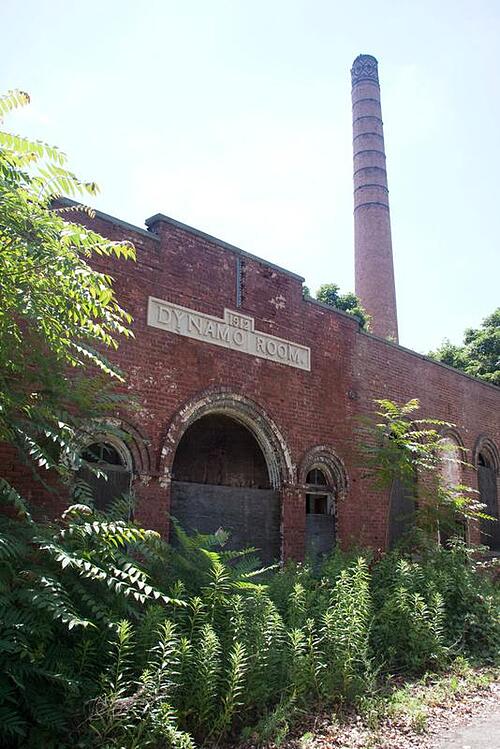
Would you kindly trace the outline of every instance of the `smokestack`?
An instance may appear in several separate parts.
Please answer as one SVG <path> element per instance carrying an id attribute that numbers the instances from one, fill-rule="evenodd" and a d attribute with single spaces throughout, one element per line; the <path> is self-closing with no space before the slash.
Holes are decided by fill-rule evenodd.
<path id="1" fill-rule="evenodd" d="M 387 179 L 377 60 L 373 56 L 361 54 L 355 59 L 351 71 L 352 85 L 353 137 L 355 259 L 355 290 L 363 306 L 372 317 L 371 330 L 376 335 L 398 341 L 398 328 Z"/>

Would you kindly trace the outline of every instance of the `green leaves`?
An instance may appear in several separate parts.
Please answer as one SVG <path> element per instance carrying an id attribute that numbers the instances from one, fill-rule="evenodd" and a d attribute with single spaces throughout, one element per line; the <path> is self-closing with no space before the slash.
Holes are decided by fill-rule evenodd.
<path id="1" fill-rule="evenodd" d="M 422 672 L 429 668 L 438 668 L 447 661 L 448 655 L 444 627 L 446 615 L 443 596 L 436 588 L 431 574 L 425 574 L 421 564 L 391 556 L 377 569 L 379 584 L 378 590 L 382 603 L 376 614 L 373 629 L 373 639 L 377 649 L 384 654 L 384 668 L 392 670 L 408 672 Z"/>
<path id="2" fill-rule="evenodd" d="M 222 699 L 222 709 L 216 722 L 215 731 L 219 736 L 224 736 L 230 728 L 238 707 L 242 704 L 241 699 L 243 694 L 245 683 L 245 677 L 248 667 L 248 663 L 245 646 L 240 642 L 235 642 L 229 654 L 229 664 L 226 685 L 226 689 Z"/>
<path id="3" fill-rule="evenodd" d="M 439 348 L 428 354 L 431 358 L 461 370 L 468 374 L 479 378 L 496 385 L 500 385 L 500 308 L 497 308 L 493 313 L 484 319 L 480 328 L 476 329 L 467 329 L 464 334 L 463 345 L 454 345 L 449 340 L 445 339 Z"/>
<path id="4" fill-rule="evenodd" d="M 457 532 L 462 520 L 479 520 L 484 517 L 484 507 L 478 500 L 478 492 L 462 484 L 450 484 L 444 477 L 443 468 L 447 462 L 468 465 L 463 459 L 464 451 L 457 445 L 451 445 L 442 435 L 455 425 L 448 422 L 432 418 L 418 419 L 412 418 L 421 406 L 417 399 L 413 399 L 402 405 L 386 400 L 375 400 L 378 409 L 372 419 L 364 419 L 364 427 L 360 428 L 362 466 L 377 489 L 387 490 L 398 482 L 418 500 L 417 525 L 424 534 L 427 542 L 437 542 L 439 527 Z M 459 452 L 460 457 L 454 457 L 453 449 Z"/>
<path id="5" fill-rule="evenodd" d="M 27 93 L 17 90 L 11 90 L 6 95 L 0 96 L 0 118 L 14 109 L 27 105 L 30 101 L 29 95 Z"/>
<path id="6" fill-rule="evenodd" d="M 103 405 L 101 398 L 103 379 L 92 394 L 88 387 L 85 403 L 81 400 L 84 378 L 89 377 L 89 367 L 96 367 L 106 380 L 123 381 L 123 376 L 106 354 L 106 349 L 116 349 L 119 339 L 132 336 L 129 326 L 132 318 L 118 304 L 110 276 L 94 270 L 90 263 L 94 255 L 111 256 L 124 260 L 134 260 L 135 252 L 130 242 L 113 242 L 81 224 L 68 221 L 80 209 L 53 208 L 53 200 L 62 195 L 94 195 L 97 189 L 95 183 L 83 181 L 65 167 L 66 157 L 56 147 L 0 131 L 0 440 L 11 442 L 41 469 L 51 468 L 66 473 L 57 451 L 65 451 L 84 420 Z M 26 94 L 14 91 L 0 98 L 0 116 L 30 101 Z M 92 216 L 91 209 L 82 208 L 80 212 Z M 47 448 L 47 438 L 58 445 Z M 66 419 L 60 419 L 60 411 L 65 411 Z"/>
<path id="7" fill-rule="evenodd" d="M 100 745 L 113 749 L 166 746 L 175 749 L 235 743 L 244 727 L 261 739 L 285 732 L 295 710 L 313 709 L 318 700 L 349 702 L 374 689 L 374 674 L 392 670 L 416 673 L 442 667 L 459 649 L 493 658 L 498 649 L 498 589 L 478 574 L 463 545 L 420 553 L 418 561 L 393 553 L 370 565 L 364 556 L 352 557 L 337 552 L 314 570 L 300 563 L 266 573 L 268 584 L 240 589 L 234 565 L 245 555 L 227 549 L 215 551 L 216 537 L 185 537 L 181 548 L 173 551 L 159 537 L 119 518 L 118 506 L 109 516 L 82 505 L 74 505 L 55 524 L 37 523 L 24 513 L 15 518 L 0 514 L 0 591 L 0 658 L 3 667 L 0 676 L 0 739 L 25 747 L 45 745 L 49 739 L 60 747 Z M 4 485 L 4 495 L 14 508 L 17 500 Z"/>
<path id="8" fill-rule="evenodd" d="M 357 318 L 362 328 L 369 329 L 370 325 L 370 317 L 355 294 L 351 292 L 341 294 L 338 284 L 331 283 L 321 285 L 317 292 L 316 298 L 323 303 L 346 312 Z M 310 296 L 308 289 L 306 298 Z"/>
<path id="9" fill-rule="evenodd" d="M 71 723 L 86 701 L 93 699 L 106 683 L 106 691 L 113 689 L 115 706 L 129 690 L 132 621 L 137 621 L 149 607 L 161 610 L 163 619 L 177 607 L 185 607 L 185 602 L 168 595 L 157 583 L 144 563 L 141 552 L 147 548 L 149 560 L 164 563 L 155 557 L 159 535 L 116 517 L 109 517 L 83 505 L 72 505 L 54 524 L 33 521 L 25 502 L 5 480 L 0 480 L 0 500 L 11 512 L 0 511 L 0 658 L 2 665 L 0 680 L 0 713 L 5 715 L 5 723 L 0 726 L 0 742 L 14 734 L 31 737 L 22 746 L 45 746 L 45 731 L 59 746 L 74 745 L 70 739 Z M 112 632 L 117 632 L 118 644 L 109 651 L 102 649 Z M 114 658 L 119 658 L 112 685 L 106 665 Z M 101 659 L 88 664 L 97 647 Z M 162 659 L 168 659 L 170 651 L 165 644 Z M 177 730 L 172 715 L 167 728 Z"/>

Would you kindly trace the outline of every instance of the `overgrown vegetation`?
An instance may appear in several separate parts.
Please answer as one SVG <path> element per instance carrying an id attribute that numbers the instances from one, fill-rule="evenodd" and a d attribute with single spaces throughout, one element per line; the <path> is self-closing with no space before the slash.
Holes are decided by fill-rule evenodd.
<path id="1" fill-rule="evenodd" d="M 466 455 L 463 449 L 442 437 L 454 424 L 433 418 L 416 418 L 420 409 L 419 399 L 413 399 L 401 405 L 386 399 L 375 400 L 377 409 L 373 415 L 361 420 L 359 432 L 362 466 L 366 478 L 370 478 L 374 487 L 389 491 L 396 481 L 413 496 L 416 507 L 414 530 L 417 536 L 415 544 L 434 545 L 440 534 L 447 537 L 462 536 L 466 522 L 492 518 L 487 514 L 477 491 L 463 483 L 453 484 L 444 479 L 443 468 L 448 461 L 463 467 L 467 466 Z M 453 447 L 458 451 L 459 457 L 454 456 Z"/>
<path id="2" fill-rule="evenodd" d="M 224 536 L 187 538 L 179 528 L 179 547 L 175 550 L 155 535 L 121 519 L 127 508 L 118 506 L 105 516 L 85 506 L 73 507 L 52 525 L 35 523 L 17 497 L 10 497 L 19 512 L 16 517 L 0 515 L 2 546 L 1 610 L 5 612 L 0 629 L 0 734 L 3 745 L 32 747 L 130 747 L 147 746 L 194 747 L 237 742 L 239 736 L 257 736 L 262 741 L 286 730 L 297 711 L 323 703 L 354 702 L 368 696 L 386 673 L 416 674 L 443 669 L 458 655 L 494 662 L 500 645 L 499 590 L 478 571 L 463 544 L 423 552 L 418 560 L 394 551 L 376 562 L 365 554 L 335 554 L 320 565 L 294 564 L 260 574 L 253 553 L 227 551 Z"/>

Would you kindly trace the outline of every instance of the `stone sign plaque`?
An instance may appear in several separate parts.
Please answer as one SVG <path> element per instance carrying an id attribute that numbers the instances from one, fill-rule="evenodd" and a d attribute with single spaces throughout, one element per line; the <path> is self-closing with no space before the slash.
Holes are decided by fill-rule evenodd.
<path id="1" fill-rule="evenodd" d="M 197 340 L 248 354 L 304 370 L 310 371 L 310 348 L 264 333 L 254 331 L 254 318 L 225 308 L 223 319 L 206 314 L 149 296 L 147 321 L 148 325 Z"/>

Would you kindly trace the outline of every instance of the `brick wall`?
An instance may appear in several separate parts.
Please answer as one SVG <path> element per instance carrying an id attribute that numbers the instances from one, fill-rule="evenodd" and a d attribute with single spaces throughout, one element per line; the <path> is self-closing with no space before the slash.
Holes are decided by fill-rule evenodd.
<path id="1" fill-rule="evenodd" d="M 383 397 L 401 402 L 417 396 L 422 402 L 423 414 L 454 422 L 465 447 L 471 451 L 482 434 L 500 446 L 500 390 L 430 361 L 417 354 L 360 331 L 356 320 L 316 302 L 302 300 L 302 279 L 161 216 L 152 221 L 153 235 L 100 214 L 92 222 L 92 227 L 112 239 L 131 239 L 137 248 L 137 263 L 97 259 L 95 265 L 112 273 L 120 302 L 133 316 L 135 339 L 123 342 L 114 357 L 127 376 L 126 389 L 135 395 L 139 408 L 122 416 L 133 436 L 139 520 L 167 533 L 170 490 L 170 473 L 177 444 L 197 407 L 209 413 L 213 397 L 227 395 L 237 410 L 241 398 L 242 419 L 250 428 L 254 422 L 275 453 L 282 504 L 282 546 L 285 556 L 301 557 L 304 550 L 304 488 L 298 479 L 305 456 L 316 446 L 323 446 L 342 461 L 347 473 L 347 489 L 337 508 L 338 534 L 344 546 L 354 541 L 384 549 L 387 539 L 388 498 L 374 493 L 363 478 L 356 457 L 356 418 L 372 410 L 372 400 Z M 255 318 L 255 329 L 311 348 L 311 372 L 195 340 L 147 326 L 147 297 L 152 296 L 222 318 L 225 308 L 236 309 L 237 261 L 242 265 L 241 312 Z M 61 504 L 32 482 L 8 450 L 0 454 L 8 476 L 36 502 L 51 503 L 55 513 Z M 476 486 L 475 472 L 467 471 L 464 479 Z"/>

